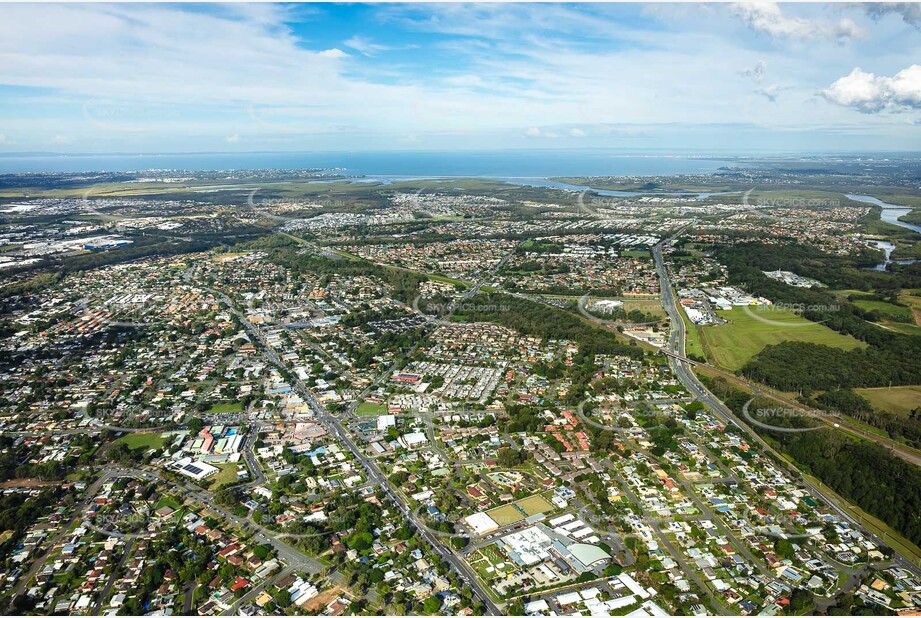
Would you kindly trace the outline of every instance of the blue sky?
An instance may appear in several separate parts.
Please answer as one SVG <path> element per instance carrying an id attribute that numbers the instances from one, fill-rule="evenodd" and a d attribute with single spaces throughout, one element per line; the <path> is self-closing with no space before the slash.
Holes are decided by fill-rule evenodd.
<path id="1" fill-rule="evenodd" d="M 521 148 L 595 148 L 750 153 L 774 151 L 921 151 L 921 4 L 746 4 L 380 4 L 376 5 L 284 4 L 185 5 L 181 4 L 0 5 L 0 151 L 103 152 L 481 150 Z"/>

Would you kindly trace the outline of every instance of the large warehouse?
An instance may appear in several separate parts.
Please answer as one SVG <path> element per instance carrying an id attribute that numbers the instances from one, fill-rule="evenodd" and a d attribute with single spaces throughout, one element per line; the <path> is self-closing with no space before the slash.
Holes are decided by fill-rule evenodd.
<path id="1" fill-rule="evenodd" d="M 205 478 L 219 472 L 219 468 L 203 462 L 193 460 L 187 457 L 179 460 L 172 466 L 174 470 L 197 481 Z"/>
<path id="2" fill-rule="evenodd" d="M 518 565 L 524 567 L 532 566 L 546 560 L 559 559 L 566 563 L 571 569 L 579 574 L 605 566 L 611 560 L 611 556 L 598 546 L 584 543 L 573 543 L 569 538 L 541 524 L 501 537 L 502 546 L 508 556 Z"/>

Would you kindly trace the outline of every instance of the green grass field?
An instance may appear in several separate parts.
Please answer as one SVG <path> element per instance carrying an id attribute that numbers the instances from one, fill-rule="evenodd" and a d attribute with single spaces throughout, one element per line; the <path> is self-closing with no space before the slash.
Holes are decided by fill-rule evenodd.
<path id="1" fill-rule="evenodd" d="M 733 371 L 739 369 L 766 346 L 784 341 L 797 341 L 815 343 L 848 350 L 866 345 L 852 337 L 840 334 L 820 324 L 810 322 L 790 311 L 768 307 L 735 307 L 729 310 L 718 311 L 718 316 L 731 322 L 728 324 L 699 328 L 701 340 L 717 365 Z"/>
<path id="2" fill-rule="evenodd" d="M 213 414 L 217 414 L 241 412 L 243 411 L 243 407 L 242 403 L 237 402 L 233 403 L 223 403 L 215 404 L 205 413 Z"/>
<path id="3" fill-rule="evenodd" d="M 896 305 L 884 301 L 856 299 L 851 302 L 857 306 L 868 311 L 879 311 L 880 314 L 895 319 L 899 319 L 912 320 L 912 315 L 910 308 Z"/>
<path id="4" fill-rule="evenodd" d="M 220 468 L 220 472 L 208 478 L 209 485 L 212 490 L 215 490 L 225 485 L 236 483 L 238 479 L 237 474 L 238 465 L 235 463 L 229 463 L 227 464 L 217 464 L 216 467 Z"/>
<path id="5" fill-rule="evenodd" d="M 508 504 L 488 511 L 487 514 L 500 526 L 512 524 L 525 519 L 525 515 L 517 509 L 515 508 L 513 504 Z"/>
<path id="6" fill-rule="evenodd" d="M 163 496 L 156 504 L 154 507 L 154 510 L 167 506 L 174 510 L 178 510 L 182 505 L 174 498 L 170 496 Z"/>
<path id="7" fill-rule="evenodd" d="M 154 449 L 162 447 L 164 441 L 160 433 L 154 432 L 146 433 L 133 433 L 122 437 L 116 440 L 115 443 L 125 443 L 131 450 L 140 449 Z"/>
<path id="8" fill-rule="evenodd" d="M 516 504 L 530 516 L 550 511 L 555 508 L 552 503 L 551 503 L 542 496 L 538 495 L 535 495 L 519 500 Z"/>
<path id="9" fill-rule="evenodd" d="M 621 252 L 621 257 L 646 258 L 650 258 L 650 252 L 644 249 L 642 250 L 637 249 L 635 250 L 628 250 Z"/>
<path id="10" fill-rule="evenodd" d="M 921 386 L 913 385 L 907 386 L 855 389 L 855 392 L 869 400 L 874 408 L 905 416 L 912 410 L 921 407 Z"/>
<path id="11" fill-rule="evenodd" d="M 455 285 L 458 285 L 467 288 L 471 287 L 470 283 L 442 275 L 432 274 L 426 274 L 427 278 L 433 281 Z"/>
<path id="12" fill-rule="evenodd" d="M 683 310 L 679 308 L 679 312 L 685 325 L 685 354 L 690 357 L 706 358 L 707 357 L 701 341 L 699 327 L 692 323 L 687 317 Z"/>
<path id="13" fill-rule="evenodd" d="M 515 566 L 513 562 L 502 554 L 495 545 L 488 545 L 473 553 L 468 560 L 470 564 L 474 567 L 478 574 L 484 581 L 489 581 L 507 575 L 515 570 Z"/>
<path id="14" fill-rule="evenodd" d="M 903 334 L 917 336 L 921 336 L 921 327 L 910 324 L 891 321 L 884 321 L 879 323 L 886 328 Z"/>
<path id="15" fill-rule="evenodd" d="M 375 416 L 382 415 L 387 413 L 387 406 L 383 404 L 364 401 L 356 408 L 356 414 L 360 416 Z"/>
<path id="16" fill-rule="evenodd" d="M 534 495 L 487 511 L 487 513 L 495 522 L 501 526 L 512 524 L 523 520 L 527 517 L 551 511 L 556 507 L 541 495 Z"/>

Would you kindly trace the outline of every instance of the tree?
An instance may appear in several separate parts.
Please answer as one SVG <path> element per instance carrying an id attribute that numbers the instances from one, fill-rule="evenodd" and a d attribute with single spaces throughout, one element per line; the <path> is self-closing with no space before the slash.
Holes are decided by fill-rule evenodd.
<path id="1" fill-rule="evenodd" d="M 276 604 L 279 608 L 284 608 L 288 607 L 291 603 L 291 597 L 289 591 L 285 588 L 281 588 L 272 596 Z"/>
<path id="2" fill-rule="evenodd" d="M 238 498 L 236 493 L 233 489 L 224 487 L 220 489 L 215 495 L 215 503 L 225 506 L 234 506 L 238 504 Z"/>
<path id="3" fill-rule="evenodd" d="M 510 448 L 503 448 L 498 451 L 497 460 L 500 466 L 506 468 L 513 468 L 523 463 L 527 457 L 527 453 L 523 451 Z"/>
<path id="4" fill-rule="evenodd" d="M 794 549 L 792 543 L 787 539 L 779 539 L 775 541 L 774 548 L 777 555 L 788 560 L 794 556 Z"/>
<path id="5" fill-rule="evenodd" d="M 790 604 L 789 611 L 793 614 L 801 614 L 806 609 L 812 606 L 814 602 L 814 596 L 812 592 L 808 590 L 800 588 L 796 588 L 793 592 L 790 599 Z"/>
<path id="6" fill-rule="evenodd" d="M 442 605 L 442 599 L 434 595 L 429 597 L 424 601 L 423 605 L 423 609 L 426 614 L 436 614 L 440 609 Z"/>

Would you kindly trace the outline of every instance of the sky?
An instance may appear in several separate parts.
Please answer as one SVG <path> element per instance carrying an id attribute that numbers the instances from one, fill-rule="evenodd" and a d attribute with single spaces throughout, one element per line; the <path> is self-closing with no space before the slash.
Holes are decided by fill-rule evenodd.
<path id="1" fill-rule="evenodd" d="M 603 148 L 626 152 L 663 151 L 710 153 L 921 151 L 921 5 L 908 3 L 858 4 L 780 4 L 764 2 L 739 4 L 124 4 L 0 5 L 0 152 L 127 153 L 180 152 L 470 150 Z"/>

